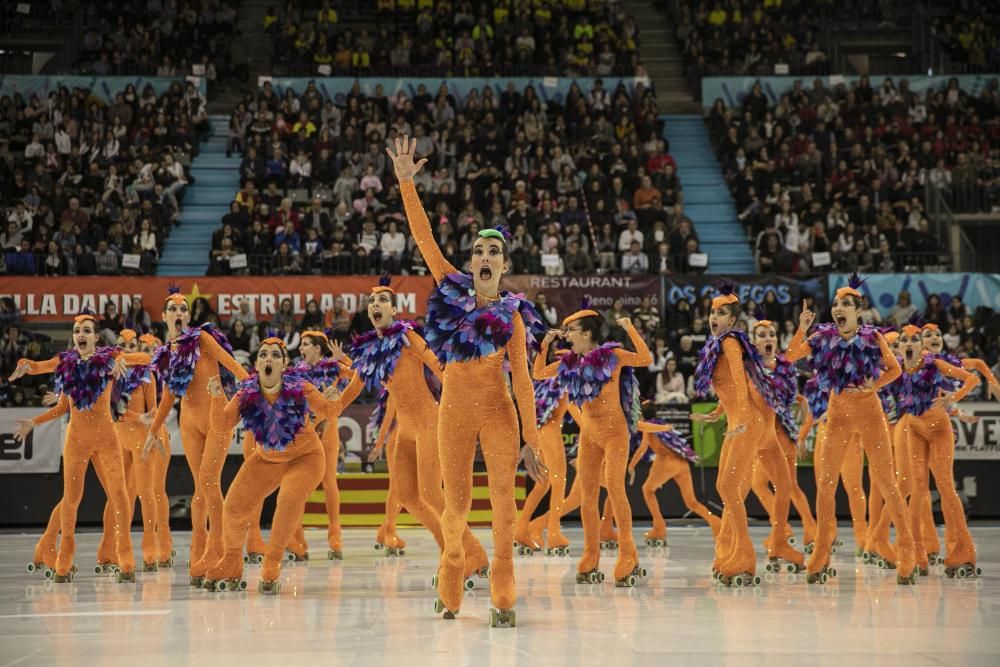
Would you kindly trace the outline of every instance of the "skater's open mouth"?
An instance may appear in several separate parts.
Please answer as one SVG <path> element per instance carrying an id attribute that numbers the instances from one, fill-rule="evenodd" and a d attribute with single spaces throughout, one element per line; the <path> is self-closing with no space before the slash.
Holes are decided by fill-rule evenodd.
<path id="1" fill-rule="evenodd" d="M 382 312 L 379 310 L 375 310 L 372 314 L 372 318 L 374 322 L 379 322 L 382 318 Z"/>
<path id="2" fill-rule="evenodd" d="M 273 373 L 273 367 L 269 364 L 264 367 L 264 373 L 266 377 L 271 377 Z"/>
<path id="3" fill-rule="evenodd" d="M 78 346 L 83 347 L 87 345 L 87 339 L 85 338 L 78 338 L 76 342 Z"/>
<path id="4" fill-rule="evenodd" d="M 773 344 L 769 343 L 765 345 L 765 352 L 766 356 L 770 356 L 773 354 L 774 348 Z"/>
<path id="5" fill-rule="evenodd" d="M 714 323 L 710 323 L 710 330 L 712 334 L 712 335 L 716 335 L 718 331 L 718 326 L 717 324 L 713 322 Z"/>
<path id="6" fill-rule="evenodd" d="M 180 329 L 182 326 L 182 319 L 180 318 L 176 318 L 175 321 L 175 329 Z"/>
<path id="7" fill-rule="evenodd" d="M 492 269 L 488 266 L 484 266 L 479 270 L 479 275 L 480 279 L 484 281 L 488 281 L 492 279 Z"/>
<path id="8" fill-rule="evenodd" d="M 905 357 L 908 362 L 913 360 L 914 356 L 914 352 L 912 348 L 910 348 L 905 351 Z"/>
<path id="9" fill-rule="evenodd" d="M 842 316 L 837 316 L 835 319 L 836 325 L 837 323 L 838 328 L 844 328 L 846 325 L 846 317 Z"/>

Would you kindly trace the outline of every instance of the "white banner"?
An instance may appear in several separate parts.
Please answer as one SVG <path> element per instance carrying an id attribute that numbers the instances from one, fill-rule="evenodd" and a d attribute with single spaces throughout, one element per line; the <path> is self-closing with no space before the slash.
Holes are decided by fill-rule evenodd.
<path id="1" fill-rule="evenodd" d="M 0 412 L 0 474 L 41 473 L 59 473 L 62 448 L 61 425 L 66 419 L 53 420 L 35 428 L 24 442 L 17 442 L 13 436 L 19 420 L 32 418 L 45 410 L 41 408 L 2 408 Z"/>
<path id="2" fill-rule="evenodd" d="M 963 402 L 957 406 L 965 413 L 980 417 L 980 422 L 973 424 L 962 423 L 956 418 L 952 418 L 952 425 L 956 440 L 955 453 L 955 459 L 962 460 L 993 460 L 1000 459 L 1000 403 L 994 402 Z"/>

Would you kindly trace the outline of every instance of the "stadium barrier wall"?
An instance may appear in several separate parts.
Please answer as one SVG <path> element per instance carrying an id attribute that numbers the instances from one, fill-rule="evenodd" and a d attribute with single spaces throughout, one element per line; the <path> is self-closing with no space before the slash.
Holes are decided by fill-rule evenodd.
<path id="1" fill-rule="evenodd" d="M 80 88 L 86 89 L 106 103 L 113 103 L 115 94 L 124 91 L 129 84 L 133 85 L 140 96 L 145 86 L 151 85 L 158 96 L 165 93 L 174 82 L 179 82 L 184 87 L 188 81 L 194 82 L 203 99 L 207 94 L 207 83 L 202 77 L 151 77 L 129 76 L 27 75 L 1 75 L 0 80 L 0 97 L 20 93 L 26 101 L 34 94 L 44 101 L 50 93 L 63 86 L 69 89 Z"/>

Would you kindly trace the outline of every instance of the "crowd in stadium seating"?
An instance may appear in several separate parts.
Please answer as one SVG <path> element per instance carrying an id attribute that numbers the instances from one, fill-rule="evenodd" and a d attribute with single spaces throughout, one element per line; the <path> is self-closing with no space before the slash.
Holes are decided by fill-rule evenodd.
<path id="1" fill-rule="evenodd" d="M 335 75 L 399 75 L 421 73 L 429 75 L 474 76 L 552 74 L 609 76 L 613 74 L 640 75 L 638 55 L 639 28 L 633 18 L 625 13 L 617 0 L 567 0 L 560 2 L 507 1 L 482 3 L 465 0 L 378 0 L 377 5 L 377 30 L 356 32 L 341 26 L 335 3 L 324 0 L 313 2 L 289 2 L 280 14 L 272 8 L 264 19 L 265 30 L 274 35 L 275 65 L 287 67 L 293 75 L 315 73 L 320 66 L 328 66 Z"/>
<path id="2" fill-rule="evenodd" d="M 959 0 L 940 0 L 931 4 L 932 10 L 938 14 L 932 19 L 931 30 L 948 55 L 953 65 L 963 65 L 971 72 L 997 72 L 1000 67 L 1000 15 L 987 3 L 966 3 Z"/>
<path id="3" fill-rule="evenodd" d="M 110 105 L 83 89 L 52 91 L 47 98 L 14 96 L 0 98 L 0 225 L 0 275 L 107 275 L 154 272 L 159 253 L 172 226 L 179 218 L 180 202 L 190 178 L 182 163 L 197 153 L 199 141 L 209 130 L 205 104 L 195 86 L 176 83 L 158 97 L 151 86 L 139 91 L 132 85 L 117 93 Z M 128 257 L 131 267 L 123 270 L 123 257 Z"/>
<path id="4" fill-rule="evenodd" d="M 994 79 L 977 99 L 964 93 L 953 80 L 945 90 L 930 90 L 925 95 L 911 91 L 907 81 L 888 78 L 874 88 L 864 76 L 855 86 L 828 88 L 817 78 L 810 87 L 798 82 L 774 104 L 757 83 L 738 108 L 728 109 L 721 99 L 715 101 L 708 120 L 710 133 L 762 272 L 794 272 L 829 269 L 887 272 L 917 270 L 948 265 L 941 239 L 934 233 L 924 209 L 926 192 L 940 193 L 957 212 L 988 210 L 996 204 L 1000 190 L 1000 172 L 992 155 L 1000 146 L 1000 87 Z"/>
<path id="5" fill-rule="evenodd" d="M 81 72 L 102 75 L 133 75 L 179 77 L 195 74 L 194 66 L 204 67 L 196 73 L 205 78 L 211 90 L 217 80 L 234 74 L 230 50 L 231 43 L 236 30 L 238 0 L 187 0 L 181 4 L 160 0 L 106 0 L 85 4 L 85 25 L 78 67 Z"/>
<path id="6" fill-rule="evenodd" d="M 250 273 L 373 273 L 383 270 L 420 274 L 427 271 L 408 234 L 397 185 L 384 151 L 387 142 L 404 133 L 417 138 L 419 155 L 430 160 L 415 180 L 443 250 L 457 265 L 466 259 L 477 230 L 502 223 L 511 229 L 514 272 L 521 273 L 577 274 L 598 272 L 665 273 L 689 269 L 687 255 L 698 251 L 698 235 L 684 212 L 676 167 L 663 138 L 654 95 L 639 82 L 631 93 L 622 85 L 610 91 L 597 79 L 587 91 L 574 84 L 564 103 L 542 102 L 532 86 L 519 91 L 511 82 L 498 94 L 490 85 L 458 101 L 445 85 L 433 92 L 419 85 L 412 99 L 402 91 L 390 97 L 378 86 L 368 96 L 356 85 L 341 108 L 323 97 L 313 83 L 304 91 L 275 92 L 268 82 L 256 97 L 248 97 L 231 117 L 231 149 L 246 151 L 241 167 L 243 184 L 212 243 L 213 273 L 227 274 L 231 256 L 248 254 Z"/>
<path id="7" fill-rule="evenodd" d="M 679 14 L 674 17 L 675 37 L 680 50 L 687 80 L 696 97 L 700 96 L 701 77 L 738 74 L 747 75 L 775 75 L 775 65 L 785 64 L 791 74 L 815 74 L 828 73 L 827 56 L 818 43 L 819 14 L 812 0 L 715 0 L 711 2 L 685 0 L 679 3 Z"/>

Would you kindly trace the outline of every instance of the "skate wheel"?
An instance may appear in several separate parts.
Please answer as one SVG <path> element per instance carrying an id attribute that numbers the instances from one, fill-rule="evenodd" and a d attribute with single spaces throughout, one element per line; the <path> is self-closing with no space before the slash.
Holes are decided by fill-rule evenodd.
<path id="1" fill-rule="evenodd" d="M 440 599 L 436 599 L 434 603 L 434 609 L 435 613 L 442 613 L 445 608 L 443 603 Z"/>
<path id="2" fill-rule="evenodd" d="M 773 573 L 777 571 L 778 570 L 778 566 L 773 563 L 769 562 L 765 565 L 765 569 L 767 573 Z"/>
<path id="3" fill-rule="evenodd" d="M 982 575 L 982 571 L 981 568 L 977 567 L 976 567 L 974 572 L 976 577 L 980 577 Z"/>
<path id="4" fill-rule="evenodd" d="M 596 572 L 591 572 L 588 576 L 588 582 L 592 584 L 599 583 L 600 579 L 600 573 Z"/>
<path id="5" fill-rule="evenodd" d="M 192 587 L 199 588 L 203 585 L 204 581 L 204 577 L 200 576 L 191 576 L 189 582 Z"/>
<path id="6" fill-rule="evenodd" d="M 244 555 L 243 557 L 243 561 L 245 564 L 249 564 L 250 563 L 250 559 L 249 555 Z"/>
<path id="7" fill-rule="evenodd" d="M 792 536 L 788 537 L 787 542 L 790 546 L 794 546 L 797 542 L 797 540 L 795 536 Z"/>
<path id="8" fill-rule="evenodd" d="M 834 568 L 830 568 L 828 571 L 830 577 L 836 577 L 837 575 L 837 570 Z"/>
<path id="9" fill-rule="evenodd" d="M 94 567 L 95 574 L 99 575 L 104 573 L 105 571 L 103 566 L 102 565 L 98 565 Z"/>
<path id="10" fill-rule="evenodd" d="M 228 583 L 224 580 L 220 580 L 215 583 L 214 590 L 218 592 L 226 592 L 228 587 Z"/>
<path id="11" fill-rule="evenodd" d="M 26 569 L 29 574 L 35 572 L 37 568 L 34 562 L 29 562 L 26 567 Z"/>
<path id="12" fill-rule="evenodd" d="M 825 571 L 819 575 L 819 582 L 822 584 L 826 584 L 828 580 L 828 575 Z"/>
<path id="13" fill-rule="evenodd" d="M 477 573 L 480 578 L 487 579 L 491 576 L 491 568 L 487 566 L 480 569 Z"/>
<path id="14" fill-rule="evenodd" d="M 54 570 L 51 568 L 46 568 L 44 572 L 44 574 L 45 578 L 51 580 L 54 576 Z"/>
<path id="15" fill-rule="evenodd" d="M 238 586 L 238 590 L 242 592 L 247 590 L 247 581 L 245 580 L 240 580 Z"/>
<path id="16" fill-rule="evenodd" d="M 754 575 L 752 579 L 752 585 L 755 586 L 760 586 L 761 583 L 761 579 L 759 575 Z"/>
<path id="17" fill-rule="evenodd" d="M 468 591 L 475 589 L 475 584 L 474 580 L 470 578 L 466 578 L 464 581 L 464 589 Z"/>
<path id="18" fill-rule="evenodd" d="M 374 550 L 377 551 L 379 551 L 383 549 L 383 545 L 379 543 L 376 543 L 374 546 Z"/>
<path id="19" fill-rule="evenodd" d="M 342 551 L 336 550 L 328 550 L 327 554 L 328 560 L 343 560 L 343 555 Z"/>
<path id="20" fill-rule="evenodd" d="M 965 579 L 968 575 L 968 569 L 964 566 L 960 566 L 957 570 L 956 574 L 959 579 Z"/>

